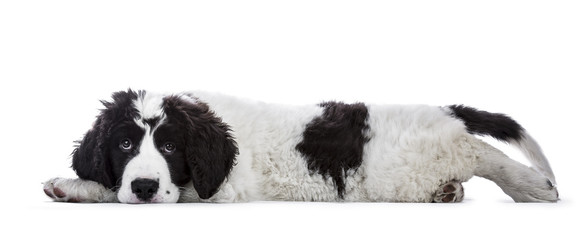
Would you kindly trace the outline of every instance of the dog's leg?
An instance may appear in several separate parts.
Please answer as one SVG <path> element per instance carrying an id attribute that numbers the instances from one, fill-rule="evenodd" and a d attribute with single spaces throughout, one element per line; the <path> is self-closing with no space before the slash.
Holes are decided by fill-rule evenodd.
<path id="1" fill-rule="evenodd" d="M 516 202 L 556 202 L 558 199 L 558 191 L 548 178 L 533 169 L 511 159 L 498 150 L 491 147 L 487 147 L 486 152 L 479 157 L 479 164 L 475 171 L 475 175 L 488 179 L 494 182 L 508 195 Z"/>
<path id="2" fill-rule="evenodd" d="M 435 203 L 452 203 L 459 202 L 463 201 L 464 195 L 464 190 L 462 185 L 461 182 L 455 181 L 455 180 L 444 184 L 440 186 L 438 190 L 437 190 L 433 199 L 434 204 Z"/>
<path id="3" fill-rule="evenodd" d="M 53 199 L 54 201 L 63 202 L 82 202 L 86 203 L 91 202 L 117 202 L 116 194 L 97 182 L 79 179 L 54 178 L 45 182 L 43 189 L 46 195 Z"/>

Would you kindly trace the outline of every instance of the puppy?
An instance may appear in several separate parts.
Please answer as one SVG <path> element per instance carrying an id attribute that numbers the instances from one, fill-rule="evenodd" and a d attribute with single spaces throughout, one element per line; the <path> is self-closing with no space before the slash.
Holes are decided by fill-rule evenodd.
<path id="1" fill-rule="evenodd" d="M 72 166 L 79 179 L 54 178 L 44 183 L 44 192 L 55 201 L 84 202 L 157 203 L 192 202 L 241 202 L 261 200 L 296 201 L 461 202 L 464 196 L 462 183 L 476 175 L 493 181 L 516 202 L 556 202 L 558 198 L 555 178 L 547 160 L 535 140 L 515 121 L 503 114 L 491 113 L 460 105 L 442 107 L 418 105 L 367 105 L 363 103 L 346 103 L 331 101 L 309 106 L 293 106 L 270 104 L 204 92 L 191 92 L 176 94 L 165 94 L 130 90 L 113 93 L 111 101 L 102 101 L 104 107 L 91 128 L 78 143 L 72 155 Z M 511 144 L 520 149 L 534 165 L 530 168 L 511 159 L 473 135 L 486 135 Z"/>

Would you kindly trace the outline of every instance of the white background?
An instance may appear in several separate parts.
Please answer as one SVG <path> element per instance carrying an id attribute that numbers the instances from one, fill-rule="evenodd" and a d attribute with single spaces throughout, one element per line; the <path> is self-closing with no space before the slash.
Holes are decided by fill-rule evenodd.
<path id="1" fill-rule="evenodd" d="M 1 83 L 0 166 L 2 239 L 33 236 L 58 239 L 164 238 L 169 239 L 233 238 L 252 239 L 248 236 L 278 239 L 396 239 L 441 238 L 494 239 L 499 238 L 552 239 L 585 238 L 586 216 L 586 142 L 587 124 L 585 83 L 588 78 L 588 8 L 585 1 L 303 1 L 119 1 L 0 1 L 0 79 Z M 99 99 L 109 99 L 110 92 L 129 88 L 156 91 L 210 90 L 271 102 L 291 104 L 312 104 L 325 100 L 364 101 L 370 103 L 418 103 L 436 105 L 462 103 L 490 111 L 507 113 L 518 121 L 540 142 L 556 173 L 562 200 L 556 204 L 515 204 L 492 183 L 477 177 L 466 184 L 466 200 L 462 204 L 328 203 L 298 203 L 264 202 L 240 204 L 129 205 L 52 203 L 42 192 L 41 182 L 55 176 L 74 177 L 69 156 L 73 143 L 89 129 L 100 107 Z M 515 158 L 525 161 L 517 152 L 508 152 Z"/>

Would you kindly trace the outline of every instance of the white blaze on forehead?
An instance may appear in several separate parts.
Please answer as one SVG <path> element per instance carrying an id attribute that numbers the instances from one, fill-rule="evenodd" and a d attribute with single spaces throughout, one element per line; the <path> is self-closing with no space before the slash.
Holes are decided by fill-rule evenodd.
<path id="1" fill-rule="evenodd" d="M 138 99 L 134 101 L 134 107 L 138 110 L 140 118 L 134 120 L 139 126 L 148 127 L 142 120 L 151 119 L 160 119 L 159 123 L 163 122 L 161 121 L 165 116 L 163 109 L 163 99 L 165 95 L 161 94 L 146 92 L 144 96 L 139 97 Z M 157 128 L 154 125 L 153 128 Z"/>

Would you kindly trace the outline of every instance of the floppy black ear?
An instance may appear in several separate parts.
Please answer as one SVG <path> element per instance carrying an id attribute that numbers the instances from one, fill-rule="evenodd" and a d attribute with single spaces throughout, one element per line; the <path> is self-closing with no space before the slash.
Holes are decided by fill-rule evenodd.
<path id="1" fill-rule="evenodd" d="M 225 123 L 210 110 L 207 104 L 193 98 L 188 99 L 176 96 L 166 98 L 165 103 L 166 114 L 170 117 L 170 115 L 181 116 L 186 125 L 186 140 L 185 157 L 189 167 L 194 187 L 201 199 L 208 199 L 218 191 L 220 186 L 228 176 L 233 166 L 238 150 L 237 144 L 230 133 L 230 127 Z"/>
<path id="2" fill-rule="evenodd" d="M 108 188 L 112 188 L 114 185 L 114 181 L 112 173 L 108 165 L 106 149 L 107 145 L 105 142 L 104 129 L 104 121 L 99 117 L 95 123 L 93 128 L 86 133 L 82 140 L 78 142 L 78 145 L 72 154 L 72 168 L 80 178 L 97 182 L 102 184 Z"/>
<path id="3" fill-rule="evenodd" d="M 118 123 L 126 119 L 133 119 L 137 114 L 137 110 L 133 108 L 133 101 L 137 99 L 139 95 L 144 94 L 144 91 L 135 92 L 129 89 L 128 91 L 122 91 L 113 93 L 111 102 L 105 101 L 101 101 L 105 107 L 97 118 L 92 128 L 85 135 L 81 141 L 75 142 L 78 144 L 72 155 L 72 168 L 80 178 L 97 182 L 102 184 L 108 188 L 113 188 L 116 184 L 117 179 L 115 179 L 111 166 L 111 162 L 109 158 L 109 140 L 114 124 Z"/>

